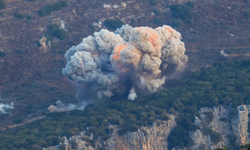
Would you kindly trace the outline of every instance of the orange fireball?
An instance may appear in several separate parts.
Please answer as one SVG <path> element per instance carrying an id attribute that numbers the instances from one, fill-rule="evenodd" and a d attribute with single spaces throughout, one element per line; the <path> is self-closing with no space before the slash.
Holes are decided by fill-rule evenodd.
<path id="1" fill-rule="evenodd" d="M 128 45 L 124 43 L 122 44 L 120 44 L 116 46 L 115 45 L 113 59 L 115 60 L 119 60 L 120 54 L 120 52 L 124 50 L 124 49 L 128 47 Z"/>

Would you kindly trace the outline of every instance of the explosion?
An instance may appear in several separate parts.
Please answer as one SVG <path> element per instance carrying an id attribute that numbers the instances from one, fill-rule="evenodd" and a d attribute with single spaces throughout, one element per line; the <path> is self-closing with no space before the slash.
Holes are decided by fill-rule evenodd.
<path id="1" fill-rule="evenodd" d="M 93 36 L 89 36 L 83 39 L 79 45 L 71 47 L 65 54 L 67 61 L 66 67 L 61 72 L 70 79 L 75 81 L 81 84 L 85 87 L 86 95 L 89 93 L 86 91 L 94 91 L 100 100 L 104 96 L 112 97 L 115 94 L 123 94 L 129 91 L 128 99 L 133 100 L 136 98 L 138 93 L 148 92 L 153 93 L 165 83 L 165 79 L 175 71 L 184 67 L 188 59 L 188 58 L 185 54 L 185 48 L 184 44 L 181 40 L 181 34 L 169 26 L 165 25 L 154 29 L 147 27 L 136 27 L 134 28 L 128 25 L 124 25 L 113 33 L 103 28 L 100 32 L 95 32 Z"/>

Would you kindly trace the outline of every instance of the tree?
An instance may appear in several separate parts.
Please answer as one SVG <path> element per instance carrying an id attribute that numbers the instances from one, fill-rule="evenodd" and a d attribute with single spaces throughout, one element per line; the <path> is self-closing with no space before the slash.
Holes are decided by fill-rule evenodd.
<path id="1" fill-rule="evenodd" d="M 21 13 L 19 12 L 15 12 L 17 13 L 14 13 L 14 17 L 19 19 L 23 19 L 24 17 L 25 16 Z"/>
<path id="2" fill-rule="evenodd" d="M 193 18 L 193 13 L 190 7 L 186 6 L 187 5 L 183 5 L 175 4 L 177 5 L 172 5 L 171 4 L 170 9 L 174 18 L 178 19 L 182 19 L 184 21 L 188 23 L 192 23 L 191 22 Z"/>
<path id="3" fill-rule="evenodd" d="M 4 52 L 0 52 L 0 57 L 5 57 L 6 55 L 6 53 Z"/>
<path id="4" fill-rule="evenodd" d="M 64 0 L 63 1 L 59 1 L 59 3 L 60 3 L 62 7 L 66 7 L 68 4 L 68 2 Z"/>
<path id="5" fill-rule="evenodd" d="M 124 23 L 122 20 L 118 19 L 108 19 L 104 21 L 104 26 L 109 29 L 112 30 L 116 30 L 116 29 L 121 27 Z"/>
<path id="6" fill-rule="evenodd" d="M 65 39 L 66 35 L 66 34 L 65 30 L 61 29 L 57 29 L 59 30 L 56 30 L 55 34 L 54 34 L 57 38 L 61 40 Z"/>
<path id="7" fill-rule="evenodd" d="M 213 131 L 210 136 L 211 141 L 215 144 L 219 143 L 222 139 L 222 135 L 219 133 Z"/>
<path id="8" fill-rule="evenodd" d="M 150 5 L 154 6 L 158 5 L 158 1 L 156 0 L 150 0 Z"/>
<path id="9" fill-rule="evenodd" d="M 0 0 L 0 10 L 4 9 L 5 7 L 5 2 L 2 0 Z"/>

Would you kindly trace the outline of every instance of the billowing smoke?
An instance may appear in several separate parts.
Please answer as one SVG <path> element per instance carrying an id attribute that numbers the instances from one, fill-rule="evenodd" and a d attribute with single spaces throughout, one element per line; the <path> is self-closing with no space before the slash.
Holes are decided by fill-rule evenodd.
<path id="1" fill-rule="evenodd" d="M 0 113 L 4 114 L 8 113 L 6 111 L 10 109 L 14 109 L 14 103 L 13 102 L 11 103 L 9 104 L 11 105 L 0 103 Z"/>
<path id="2" fill-rule="evenodd" d="M 57 102 L 56 100 L 56 107 L 55 105 L 51 105 L 47 108 L 51 113 L 56 112 L 62 112 L 76 110 L 74 109 L 83 110 L 85 106 L 86 105 L 82 105 L 78 107 L 76 105 L 72 104 L 66 104 L 62 103 L 59 99 Z"/>
<path id="3" fill-rule="evenodd" d="M 165 25 L 154 29 L 147 27 L 136 27 L 134 28 L 128 25 L 124 25 L 113 33 L 103 28 L 100 32 L 95 32 L 93 36 L 89 36 L 83 39 L 79 45 L 71 47 L 65 54 L 67 61 L 66 67 L 61 72 L 70 79 L 82 84 L 85 89 L 85 95 L 88 95 L 90 90 L 93 95 L 97 95 L 100 100 L 104 96 L 110 97 L 116 94 L 121 94 L 129 92 L 128 99 L 132 100 L 136 99 L 138 93 L 152 93 L 154 92 L 165 83 L 165 79 L 169 77 L 174 72 L 184 67 L 188 59 L 188 58 L 185 54 L 185 48 L 184 44 L 181 40 L 181 34 L 169 26 Z"/>

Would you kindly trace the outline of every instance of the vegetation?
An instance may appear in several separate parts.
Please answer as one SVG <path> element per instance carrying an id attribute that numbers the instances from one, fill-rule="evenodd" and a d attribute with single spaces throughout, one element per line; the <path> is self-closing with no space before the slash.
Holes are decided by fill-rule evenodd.
<path id="1" fill-rule="evenodd" d="M 124 23 L 122 20 L 118 19 L 108 19 L 104 21 L 104 26 L 110 30 L 116 30 L 116 29 L 121 27 Z"/>
<path id="2" fill-rule="evenodd" d="M 30 15 L 27 15 L 26 18 L 28 20 L 30 20 L 34 18 Z"/>
<path id="3" fill-rule="evenodd" d="M 63 1 L 65 0 L 57 2 L 56 2 L 48 5 L 43 8 L 42 9 L 38 11 L 39 16 L 46 16 L 50 14 L 54 11 L 57 11 L 62 9 L 62 8 L 67 6 L 68 5 L 67 1 Z"/>
<path id="4" fill-rule="evenodd" d="M 178 27 L 182 25 L 183 24 L 181 19 L 172 19 L 170 24 L 172 25 L 170 26 L 177 27 Z"/>
<path id="5" fill-rule="evenodd" d="M 222 139 L 222 135 L 221 134 L 216 132 L 212 132 L 210 136 L 210 138 L 212 142 L 212 143 L 216 144 L 220 142 Z"/>
<path id="6" fill-rule="evenodd" d="M 247 48 L 233 48 L 225 49 L 224 52 L 228 54 L 241 54 L 248 53 L 250 49 L 249 47 L 245 47 Z"/>
<path id="7" fill-rule="evenodd" d="M 155 24 L 160 26 L 161 24 L 162 26 L 162 20 L 159 18 L 155 18 L 154 21 Z"/>
<path id="8" fill-rule="evenodd" d="M 172 16 L 176 19 L 180 19 L 187 23 L 191 23 L 194 16 L 193 12 L 192 11 L 193 6 L 194 8 L 194 3 L 192 2 L 188 2 L 185 4 L 181 4 L 183 5 L 179 4 L 172 5 L 171 4 L 170 9 L 172 13 Z"/>
<path id="9" fill-rule="evenodd" d="M 23 49 L 19 49 L 15 51 L 17 52 L 15 53 L 19 54 L 23 54 L 27 51 Z"/>
<path id="10" fill-rule="evenodd" d="M 150 0 L 150 5 L 154 6 L 158 5 L 158 1 L 156 0 Z"/>
<path id="11" fill-rule="evenodd" d="M 249 143 L 245 145 L 244 145 L 237 149 L 242 150 L 250 150 L 250 143 Z M 216 148 L 215 150 L 230 150 L 230 148 L 224 147 L 220 148 Z"/>
<path id="12" fill-rule="evenodd" d="M 158 9 L 154 9 L 153 11 L 156 16 L 161 16 L 162 12 L 159 10 Z"/>
<path id="13" fill-rule="evenodd" d="M 4 0 L 0 0 L 0 10 L 4 9 L 5 8 L 5 4 Z"/>
<path id="14" fill-rule="evenodd" d="M 0 50 L 0 57 L 5 57 L 6 55 L 6 53 L 5 52 L 1 52 Z"/>
<path id="15" fill-rule="evenodd" d="M 208 112 L 204 112 L 205 116 L 206 116 L 205 119 L 206 123 L 210 124 L 213 120 L 214 118 L 214 116 L 212 112 L 210 111 Z"/>
<path id="16" fill-rule="evenodd" d="M 198 110 L 203 107 L 211 107 L 221 105 L 231 106 L 234 108 L 239 105 L 244 104 L 250 97 L 249 88 L 250 90 L 250 59 L 245 59 L 232 62 L 216 63 L 210 67 L 201 69 L 199 72 L 191 73 L 183 79 L 173 80 L 168 81 L 171 86 L 166 90 L 132 101 L 122 100 L 124 101 L 113 101 L 108 104 L 97 107 L 90 105 L 86 106 L 84 111 L 75 110 L 68 113 L 53 113 L 47 114 L 45 119 L 37 121 L 28 125 L 26 127 L 1 131 L 0 140 L 0 147 L 4 149 L 19 149 L 23 148 L 30 149 L 34 147 L 46 147 L 50 145 L 56 145 L 62 140 L 58 137 L 66 136 L 68 137 L 76 134 L 80 131 L 86 130 L 86 135 L 93 133 L 94 139 L 101 137 L 104 139 L 108 139 L 113 130 L 106 127 L 110 124 L 119 125 L 119 132 L 120 136 L 128 131 L 135 131 L 141 126 L 147 126 L 158 120 L 168 120 L 168 114 L 178 112 L 177 125 L 171 133 L 168 139 L 169 150 L 176 146 L 182 147 L 186 147 L 190 146 L 194 143 L 189 136 L 189 131 L 193 131 L 198 128 L 193 124 L 194 116 L 198 116 Z M 216 143 L 221 140 L 221 135 L 206 128 L 201 131 L 205 134 L 210 135 L 213 143 Z M 206 115 L 206 121 L 210 122 L 213 117 L 209 112 Z M 50 28 L 54 29 L 55 25 Z"/>
<path id="17" fill-rule="evenodd" d="M 17 13 L 14 13 L 14 17 L 19 19 L 23 19 L 24 17 L 25 16 L 21 13 L 19 12 L 15 12 Z"/>
<path id="18" fill-rule="evenodd" d="M 50 40 L 50 36 L 56 37 L 61 40 L 65 39 L 66 35 L 66 34 L 65 30 L 61 29 L 58 28 L 60 27 L 56 24 L 53 24 L 49 26 L 49 32 L 47 36 L 46 36 L 48 40 Z"/>
<path id="19" fill-rule="evenodd" d="M 243 146 L 242 145 L 240 150 L 250 150 L 250 143 L 247 144 Z"/>

